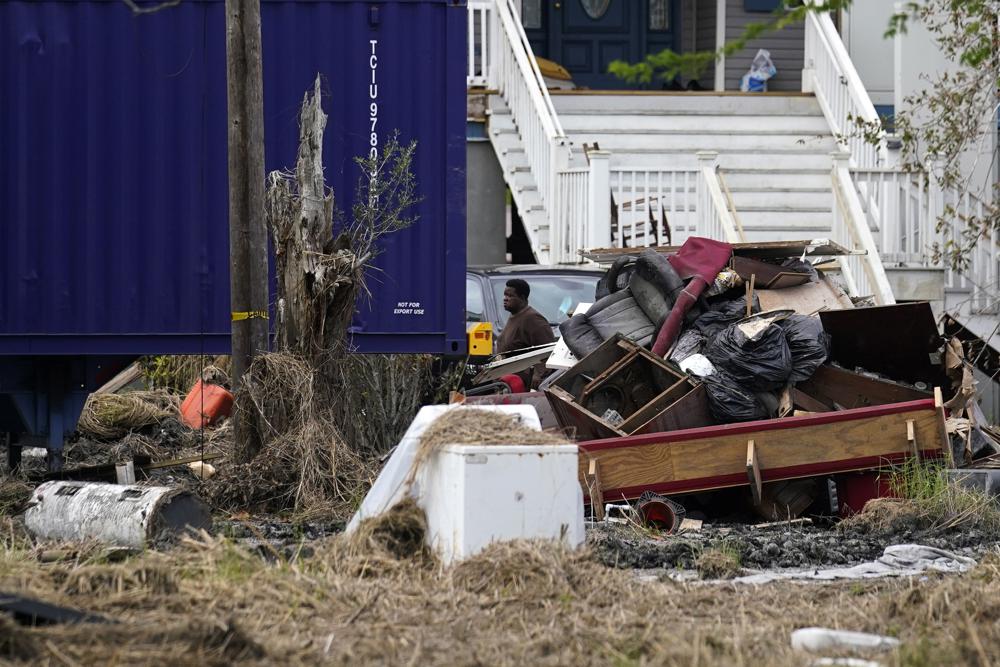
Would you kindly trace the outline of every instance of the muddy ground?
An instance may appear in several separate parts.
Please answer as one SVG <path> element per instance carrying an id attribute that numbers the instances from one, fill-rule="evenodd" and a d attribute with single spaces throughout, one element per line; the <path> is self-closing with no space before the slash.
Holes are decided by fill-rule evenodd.
<path id="1" fill-rule="evenodd" d="M 741 568 L 760 569 L 851 565 L 879 558 L 888 545 L 913 543 L 945 549 L 961 555 L 974 556 L 988 550 L 997 544 L 996 536 L 989 536 L 976 529 L 951 530 L 942 532 L 917 530 L 874 534 L 855 529 L 794 524 L 760 527 L 744 524 L 704 524 L 700 531 L 663 536 L 630 525 L 602 523 L 588 531 L 588 540 L 598 561 L 610 567 L 640 569 L 660 568 L 673 569 L 691 569 L 695 567 L 698 556 L 709 548 L 737 552 Z"/>

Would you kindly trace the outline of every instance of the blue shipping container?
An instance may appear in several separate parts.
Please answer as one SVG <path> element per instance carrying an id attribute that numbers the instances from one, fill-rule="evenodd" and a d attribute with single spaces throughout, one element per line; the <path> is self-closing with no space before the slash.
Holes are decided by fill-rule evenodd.
<path id="1" fill-rule="evenodd" d="M 229 347 L 227 124 L 224 6 L 223 0 L 189 0 L 154 14 L 134 16 L 120 0 L 48 1 L 0 1 L 0 292 L 0 354 L 39 355 L 225 353 Z M 329 116 L 324 145 L 326 176 L 340 210 L 349 212 L 361 172 L 353 159 L 398 130 L 401 142 L 417 140 L 414 171 L 421 200 L 416 225 L 387 239 L 369 283 L 372 298 L 360 300 L 354 342 L 362 352 L 464 353 L 465 183 L 465 51 L 467 11 L 464 1 L 448 0 L 262 0 L 266 171 L 295 167 L 298 109 L 317 72 L 323 76 L 325 110 Z"/>

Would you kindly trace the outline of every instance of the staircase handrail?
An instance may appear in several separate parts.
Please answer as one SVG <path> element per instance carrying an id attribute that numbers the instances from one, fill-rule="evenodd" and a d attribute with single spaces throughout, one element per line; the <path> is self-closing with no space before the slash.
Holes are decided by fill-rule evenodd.
<path id="1" fill-rule="evenodd" d="M 890 305 L 895 303 L 894 295 L 883 265 L 880 254 L 862 207 L 861 201 L 849 169 L 849 157 L 845 152 L 833 155 L 834 162 L 831 174 L 835 210 L 834 221 L 834 240 L 842 243 L 847 240 L 848 250 L 864 252 L 859 258 L 860 266 L 875 299 L 877 305 Z M 860 276 L 854 276 L 851 265 L 854 258 L 849 256 L 840 258 L 839 262 L 849 289 L 853 296 L 864 296 L 858 284 Z M 846 229 L 839 230 L 837 223 L 842 223 Z"/>
<path id="2" fill-rule="evenodd" d="M 533 83 L 527 87 L 536 112 L 549 138 L 565 140 L 565 135 L 530 45 L 515 7 L 512 0 L 496 0 L 495 9 L 499 20 L 498 25 L 512 50 L 523 81 Z M 498 90 L 504 91 L 503 81 L 493 81 Z M 490 76 L 494 76 L 498 73 L 496 68 L 491 68 Z"/>
<path id="3" fill-rule="evenodd" d="M 887 153 L 884 140 L 884 131 L 878 132 L 879 142 L 875 147 L 863 134 L 859 136 L 850 125 L 855 118 L 870 127 L 876 126 L 880 120 L 873 103 L 828 12 L 809 10 L 806 15 L 805 26 L 805 62 L 803 91 L 814 93 L 838 140 L 845 142 L 850 151 L 853 166 L 866 168 L 877 167 L 886 163 Z M 846 88 L 846 94 L 842 94 L 841 88 Z"/>
<path id="4" fill-rule="evenodd" d="M 729 243 L 738 243 L 744 240 L 738 230 L 721 187 L 717 174 L 717 153 L 705 151 L 698 154 L 701 177 L 699 184 L 701 190 L 698 202 L 698 226 L 703 235 L 718 240 L 723 240 Z"/>

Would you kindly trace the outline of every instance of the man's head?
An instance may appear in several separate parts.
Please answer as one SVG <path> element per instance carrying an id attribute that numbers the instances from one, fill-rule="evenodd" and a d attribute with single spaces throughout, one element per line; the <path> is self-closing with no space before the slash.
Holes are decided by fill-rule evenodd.
<path id="1" fill-rule="evenodd" d="M 512 314 L 516 314 L 525 308 L 528 304 L 528 299 L 530 292 L 530 287 L 526 281 L 518 278 L 507 280 L 503 298 L 503 308 Z"/>

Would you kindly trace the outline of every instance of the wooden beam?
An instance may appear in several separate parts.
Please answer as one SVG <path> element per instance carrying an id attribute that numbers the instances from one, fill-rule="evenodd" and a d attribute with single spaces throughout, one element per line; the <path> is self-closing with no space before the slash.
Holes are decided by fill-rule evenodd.
<path id="1" fill-rule="evenodd" d="M 953 450 L 951 444 L 950 437 L 947 431 L 946 420 L 947 416 L 944 406 L 942 391 L 940 387 L 935 386 L 933 390 L 934 403 L 937 415 L 939 430 L 939 436 L 944 445 L 946 465 L 951 468 L 956 467 Z"/>
<path id="2" fill-rule="evenodd" d="M 754 506 L 760 506 L 762 495 L 762 484 L 759 463 L 755 444 L 755 440 L 751 439 L 747 441 L 746 472 L 753 496 Z"/>
<path id="3" fill-rule="evenodd" d="M 600 467 L 597 459 L 591 458 L 588 464 L 588 471 L 586 477 L 586 486 L 591 507 L 591 514 L 595 521 L 603 521 L 605 517 L 604 502 L 604 497 L 600 475 Z"/>
<path id="4" fill-rule="evenodd" d="M 816 413 L 828 412 L 832 410 L 831 407 L 807 394 L 796 387 L 792 387 L 791 394 L 793 404 L 798 406 L 804 410 Z"/>
<path id="5" fill-rule="evenodd" d="M 931 398 L 932 394 L 914 389 L 907 386 L 866 376 L 855 372 L 829 365 L 823 365 L 807 380 L 796 385 L 796 391 L 803 393 L 822 403 L 832 404 L 836 403 L 848 408 L 859 408 L 868 406 L 883 405 Z M 800 406 L 806 409 L 814 410 L 804 404 Z"/>
<path id="6" fill-rule="evenodd" d="M 587 471 L 586 456 L 599 460 L 604 494 L 615 497 L 636 498 L 647 490 L 665 494 L 693 492 L 749 484 L 746 467 L 748 439 L 767 447 L 768 455 L 760 469 L 761 481 L 765 482 L 876 468 L 904 460 L 913 454 L 907 435 L 907 421 L 912 420 L 914 438 L 925 456 L 936 456 L 948 441 L 941 434 L 940 417 L 931 399 L 883 406 L 862 408 L 804 416 L 613 438 L 581 443 L 581 480 Z"/>
<path id="7" fill-rule="evenodd" d="M 917 443 L 914 420 L 908 419 L 906 423 L 907 440 L 910 447 L 910 451 L 913 457 L 917 459 L 920 459 Z"/>

